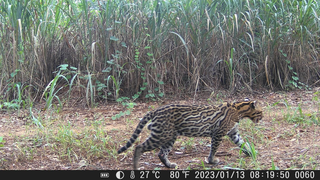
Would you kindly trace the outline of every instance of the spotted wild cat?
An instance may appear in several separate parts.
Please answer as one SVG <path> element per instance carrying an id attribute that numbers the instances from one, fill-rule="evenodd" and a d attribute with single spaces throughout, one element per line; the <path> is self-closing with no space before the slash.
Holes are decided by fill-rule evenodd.
<path id="1" fill-rule="evenodd" d="M 148 121 L 153 120 L 148 126 L 148 128 L 151 132 L 150 136 L 143 143 L 136 146 L 133 161 L 133 168 L 137 170 L 139 160 L 142 153 L 160 148 L 158 156 L 164 165 L 169 168 L 173 168 L 177 166 L 175 163 L 171 163 L 168 159 L 168 155 L 172 147 L 178 136 L 197 137 L 211 137 L 211 149 L 207 163 L 216 164 L 220 161 L 217 159 L 214 160 L 214 156 L 221 142 L 223 136 L 228 135 L 233 142 L 238 146 L 241 147 L 244 142 L 241 138 L 238 129 L 238 123 L 241 118 L 249 118 L 256 123 L 263 118 L 262 111 L 257 107 L 257 103 L 246 98 L 244 102 L 225 103 L 218 106 L 208 105 L 169 105 L 163 106 L 155 110 L 149 112 L 142 118 L 130 139 L 125 146 L 118 150 L 118 154 L 119 154 L 127 150 L 135 141 Z M 249 151 L 244 147 L 243 152 L 248 155 L 250 155 Z"/>

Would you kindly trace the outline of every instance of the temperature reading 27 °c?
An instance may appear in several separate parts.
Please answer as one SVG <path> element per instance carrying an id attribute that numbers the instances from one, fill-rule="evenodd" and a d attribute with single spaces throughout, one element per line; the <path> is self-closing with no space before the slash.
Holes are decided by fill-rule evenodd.
<path id="1" fill-rule="evenodd" d="M 150 175 L 150 171 L 140 171 L 140 179 L 148 179 L 149 177 L 153 177 L 157 179 L 161 178 L 160 177 L 160 171 L 151 171 L 151 173 Z"/>

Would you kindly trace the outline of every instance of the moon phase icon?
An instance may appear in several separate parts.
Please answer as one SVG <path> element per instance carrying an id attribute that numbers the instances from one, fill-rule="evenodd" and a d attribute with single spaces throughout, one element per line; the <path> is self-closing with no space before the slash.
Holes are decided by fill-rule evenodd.
<path id="1" fill-rule="evenodd" d="M 116 178 L 120 180 L 124 178 L 124 172 L 120 171 L 119 170 L 116 174 Z"/>

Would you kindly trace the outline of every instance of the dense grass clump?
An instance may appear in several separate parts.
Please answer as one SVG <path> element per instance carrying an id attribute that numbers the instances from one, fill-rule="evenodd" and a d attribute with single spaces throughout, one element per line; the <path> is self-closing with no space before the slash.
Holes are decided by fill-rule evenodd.
<path id="1" fill-rule="evenodd" d="M 81 92 L 85 92 L 88 103 L 93 103 L 95 97 L 106 99 L 117 99 L 121 96 L 156 98 L 169 93 L 179 94 L 180 92 L 191 93 L 204 89 L 223 88 L 231 90 L 244 89 L 251 91 L 257 87 L 262 87 L 282 89 L 306 88 L 319 82 L 319 49 L 320 9 L 318 0 L 231 0 L 225 1 L 203 0 L 196 1 L 190 0 L 112 0 L 107 1 L 95 0 L 90 1 L 84 0 L 75 1 L 65 0 L 25 0 L 21 1 L 9 0 L 1 0 L 0 5 L 0 65 L 1 69 L 0 84 L 1 99 L 11 100 L 18 99 L 15 86 L 19 84 L 21 95 L 31 97 L 44 97 L 50 82 L 58 75 L 69 81 L 70 89 L 76 87 Z"/>

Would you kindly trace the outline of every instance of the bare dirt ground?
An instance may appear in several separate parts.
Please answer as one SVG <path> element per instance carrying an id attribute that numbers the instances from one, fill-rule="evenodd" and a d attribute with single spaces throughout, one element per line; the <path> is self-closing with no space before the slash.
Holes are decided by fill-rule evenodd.
<path id="1" fill-rule="evenodd" d="M 170 161 L 178 164 L 178 169 L 205 169 L 209 168 L 222 169 L 320 169 L 320 123 L 318 110 L 320 101 L 316 99 L 316 89 L 312 91 L 298 91 L 290 92 L 262 93 L 232 96 L 222 95 L 225 93 L 218 93 L 211 97 L 212 101 L 208 101 L 209 95 L 204 94 L 193 99 L 193 97 L 181 99 L 169 98 L 161 102 L 137 102 L 130 114 L 113 120 L 112 117 L 127 109 L 120 104 L 110 103 L 93 108 L 75 107 L 65 107 L 59 112 L 52 110 L 40 112 L 41 104 L 34 108 L 34 116 L 42 123 L 43 128 L 37 127 L 33 122 L 28 110 L 12 111 L 2 111 L 0 115 L 0 137 L 4 137 L 0 144 L 0 169 L 14 170 L 37 169 L 53 170 L 58 169 L 66 170 L 77 169 L 109 170 L 124 169 L 132 169 L 132 162 L 134 147 L 119 155 L 115 152 L 130 138 L 140 119 L 147 111 L 165 104 L 206 104 L 210 103 L 219 104 L 219 102 L 241 100 L 245 97 L 258 101 L 264 112 L 264 117 L 258 124 L 254 124 L 249 120 L 245 119 L 241 121 L 240 126 L 241 135 L 247 141 L 254 144 L 254 148 L 257 152 L 256 159 L 251 158 L 239 153 L 239 150 L 226 136 L 221 144 L 216 155 L 221 160 L 217 167 L 204 163 L 209 153 L 210 147 L 210 138 L 194 138 L 180 137 L 176 142 L 169 156 Z M 168 169 L 158 160 L 158 150 L 145 153 L 140 157 L 140 169 Z M 148 135 L 148 131 L 145 127 L 138 141 L 144 141 Z"/>

